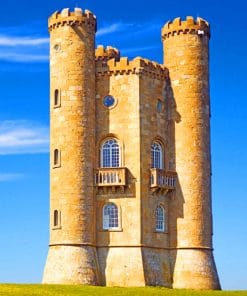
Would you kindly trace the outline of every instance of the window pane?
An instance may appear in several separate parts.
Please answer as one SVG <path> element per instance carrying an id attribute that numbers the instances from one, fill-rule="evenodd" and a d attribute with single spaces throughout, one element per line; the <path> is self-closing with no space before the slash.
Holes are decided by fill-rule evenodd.
<path id="1" fill-rule="evenodd" d="M 163 159 L 162 154 L 163 156 L 163 151 L 161 145 L 158 143 L 156 142 L 152 144 L 151 149 L 151 168 L 154 168 L 163 169 Z"/>
<path id="2" fill-rule="evenodd" d="M 156 209 L 155 213 L 156 219 L 156 231 L 164 231 L 165 229 L 165 222 L 164 211 L 163 207 L 159 206 Z"/>
<path id="3" fill-rule="evenodd" d="M 103 148 L 103 167 L 109 167 L 110 165 L 110 149 L 108 148 Z"/>
<path id="4" fill-rule="evenodd" d="M 119 146 L 118 142 L 114 139 L 110 139 L 103 144 L 102 149 L 101 157 L 103 158 L 101 161 L 101 165 L 104 167 L 119 167 L 119 162 L 120 164 L 119 158 L 120 154 L 119 153 Z"/>
<path id="5" fill-rule="evenodd" d="M 108 204 L 104 206 L 103 215 L 103 228 L 106 229 L 116 228 L 119 226 L 118 219 L 118 209 L 116 205 L 114 204 Z"/>

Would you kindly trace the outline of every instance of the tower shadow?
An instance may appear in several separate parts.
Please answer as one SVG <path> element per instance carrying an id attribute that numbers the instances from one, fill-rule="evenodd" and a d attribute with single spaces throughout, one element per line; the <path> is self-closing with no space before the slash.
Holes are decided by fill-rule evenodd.
<path id="1" fill-rule="evenodd" d="M 185 201 L 183 195 L 182 189 L 180 183 L 179 177 L 177 174 L 176 185 L 176 190 L 170 193 L 169 214 L 169 238 L 170 258 L 170 262 L 171 280 L 173 283 L 173 278 L 175 265 L 177 256 L 178 234 L 177 223 L 178 219 L 184 217 L 184 209 L 183 211 Z M 176 138 L 175 134 L 176 124 L 180 123 L 182 119 L 180 114 L 178 113 L 177 108 L 176 101 L 172 87 L 170 77 L 167 82 L 167 87 L 166 91 L 168 100 L 168 114 L 167 114 L 169 130 L 169 143 L 170 143 L 169 147 L 170 151 L 169 152 L 171 163 L 170 169 L 176 172 Z"/>

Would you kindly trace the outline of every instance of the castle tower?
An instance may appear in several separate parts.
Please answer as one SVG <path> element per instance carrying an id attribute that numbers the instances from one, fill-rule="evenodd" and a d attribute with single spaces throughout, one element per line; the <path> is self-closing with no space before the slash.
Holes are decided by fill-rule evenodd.
<path id="1" fill-rule="evenodd" d="M 95 140 L 95 57 L 94 53 L 95 43 L 96 18 L 91 12 L 77 8 L 72 13 L 68 8 L 54 14 L 49 18 L 50 43 L 50 113 L 51 121 L 50 194 L 50 240 L 49 251 L 43 278 L 44 283 L 66 283 L 99 285 L 97 256 L 95 245 L 95 205 L 93 183 L 94 154 Z"/>
<path id="2" fill-rule="evenodd" d="M 190 16 L 184 21 L 178 18 L 163 27 L 162 34 L 164 45 L 164 56 L 165 66 L 168 68 L 176 107 L 173 111 L 175 123 L 175 159 L 178 182 L 175 198 L 170 203 L 170 238 L 171 256 L 173 264 L 173 288 L 208 289 L 219 289 L 220 286 L 212 252 L 212 219 L 211 196 L 211 170 L 210 147 L 210 111 L 209 88 L 209 67 L 208 63 L 209 53 L 208 49 L 210 34 L 209 24 L 201 18 L 195 20 Z"/>
<path id="3" fill-rule="evenodd" d="M 165 58 L 165 66 L 140 57 L 130 60 L 126 57 L 121 57 L 119 50 L 110 46 L 95 46 L 96 17 L 89 11 L 76 8 L 73 12 L 67 9 L 54 13 L 49 20 L 50 41 L 50 104 L 51 129 L 50 174 L 50 240 L 49 251 L 43 278 L 43 283 L 104 285 L 109 286 L 143 286 L 147 285 L 199 289 L 219 289 L 220 286 L 212 252 L 211 168 L 210 145 L 210 108 L 209 93 L 208 50 L 210 31 L 208 23 L 200 18 L 196 20 L 189 16 L 184 22 L 179 18 L 166 24 L 162 30 Z"/>

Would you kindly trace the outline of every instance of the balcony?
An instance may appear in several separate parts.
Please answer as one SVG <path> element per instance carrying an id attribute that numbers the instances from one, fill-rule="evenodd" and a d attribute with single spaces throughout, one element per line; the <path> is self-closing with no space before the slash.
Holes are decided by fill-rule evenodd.
<path id="1" fill-rule="evenodd" d="M 99 187 L 105 187 L 109 186 L 110 187 L 125 186 L 126 184 L 126 168 L 123 168 L 117 167 L 115 168 L 100 168 L 96 170 L 95 175 L 95 185 Z"/>
<path id="2" fill-rule="evenodd" d="M 158 191 L 160 191 L 167 192 L 175 189 L 176 185 L 176 180 L 177 176 L 176 172 L 166 171 L 162 169 L 160 169 L 152 168 L 151 170 L 150 185 L 153 192 Z"/>

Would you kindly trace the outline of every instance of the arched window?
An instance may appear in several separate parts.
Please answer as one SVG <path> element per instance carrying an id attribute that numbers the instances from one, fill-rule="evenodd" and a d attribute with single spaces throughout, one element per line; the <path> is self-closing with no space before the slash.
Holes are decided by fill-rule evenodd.
<path id="1" fill-rule="evenodd" d="M 54 167 L 56 167 L 60 166 L 60 153 L 58 149 L 55 149 L 54 152 Z"/>
<path id="2" fill-rule="evenodd" d="M 54 227 L 55 227 L 59 225 L 59 215 L 58 210 L 55 210 L 54 213 L 54 225 L 53 223 Z"/>
<path id="3" fill-rule="evenodd" d="M 151 147 L 151 168 L 155 168 L 162 169 L 164 168 L 163 161 L 163 151 L 162 147 L 158 142 L 154 142 Z"/>
<path id="4" fill-rule="evenodd" d="M 53 216 L 53 227 L 54 231 L 56 229 L 60 229 L 61 227 L 61 211 L 60 211 L 56 209 L 55 211 L 54 209 Z"/>
<path id="5" fill-rule="evenodd" d="M 103 229 L 107 230 L 111 229 L 115 229 L 119 227 L 119 215 L 117 206 L 113 203 L 107 203 L 103 208 Z"/>
<path id="6" fill-rule="evenodd" d="M 55 89 L 54 94 L 54 107 L 56 107 L 60 106 L 60 93 L 58 89 Z"/>
<path id="7" fill-rule="evenodd" d="M 114 139 L 107 139 L 103 144 L 101 148 L 101 166 L 104 167 L 119 167 L 120 165 L 120 150 L 118 142 Z"/>
<path id="8" fill-rule="evenodd" d="M 165 223 L 165 212 L 163 207 L 159 205 L 159 207 L 158 205 L 155 211 L 155 215 L 156 227 L 155 226 L 156 231 L 160 232 L 164 232 L 166 230 Z"/>

